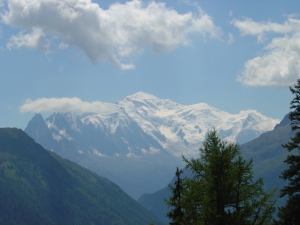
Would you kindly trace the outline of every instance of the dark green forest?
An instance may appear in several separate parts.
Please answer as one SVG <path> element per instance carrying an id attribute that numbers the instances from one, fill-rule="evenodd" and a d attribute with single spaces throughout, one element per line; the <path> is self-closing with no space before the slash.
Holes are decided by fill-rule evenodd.
<path id="1" fill-rule="evenodd" d="M 105 225 L 110 224 L 131 225 L 148 224 L 153 221 L 156 224 L 161 224 L 155 217 L 124 192 L 116 185 L 104 178 L 99 176 L 94 173 L 58 156 L 50 151 L 46 151 L 24 132 L 22 130 L 14 128 L 1 128 L 0 134 L 0 224 L 20 225 L 24 224 L 94 224 Z"/>

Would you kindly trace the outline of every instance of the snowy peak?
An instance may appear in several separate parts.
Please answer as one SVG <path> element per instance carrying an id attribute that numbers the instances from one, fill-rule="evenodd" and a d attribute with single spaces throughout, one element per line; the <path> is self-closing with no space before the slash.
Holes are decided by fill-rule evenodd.
<path id="1" fill-rule="evenodd" d="M 144 92 L 138 92 L 132 95 L 126 96 L 125 99 L 138 100 L 138 101 L 145 100 L 158 100 L 160 99 L 155 96 Z"/>
<path id="2" fill-rule="evenodd" d="M 199 103 L 191 105 L 182 105 L 167 99 L 162 99 L 158 98 L 153 95 L 142 92 L 128 96 L 115 104 L 105 103 L 98 103 L 106 109 L 96 113 L 83 114 L 78 116 L 71 112 L 65 113 L 54 113 L 51 117 L 47 118 L 45 122 L 52 135 L 55 140 L 59 141 L 64 139 L 72 142 L 84 137 L 92 132 L 95 140 L 97 135 L 102 135 L 103 140 L 105 139 L 112 143 L 118 143 L 117 145 L 128 150 L 121 149 L 117 150 L 117 154 L 122 154 L 139 155 L 148 152 L 156 152 L 153 148 L 166 151 L 170 154 L 179 157 L 182 155 L 191 156 L 195 156 L 204 139 L 207 132 L 214 128 L 218 131 L 221 138 L 242 144 L 255 138 L 267 131 L 272 130 L 279 121 L 269 118 L 254 110 L 244 110 L 237 114 L 231 114 L 210 106 L 205 103 Z M 151 143 L 145 144 L 138 140 L 138 136 L 143 140 L 151 140 Z M 95 149 L 96 143 L 94 146 L 84 147 L 87 149 Z M 100 154 L 104 155 L 103 151 L 97 150 Z M 88 152 L 89 150 L 84 151 L 80 149 L 81 152 Z M 110 155 L 116 154 L 104 152 Z"/>
<path id="3" fill-rule="evenodd" d="M 130 96 L 125 97 L 122 101 L 118 102 L 117 104 L 126 109 L 126 112 L 133 110 L 134 110 L 142 114 L 146 111 L 150 112 L 151 111 L 155 110 L 157 111 L 161 111 L 165 109 L 171 109 L 175 108 L 178 104 L 167 99 L 162 99 L 158 98 L 153 95 L 142 92 L 139 92 L 135 94 Z"/>
<path id="4" fill-rule="evenodd" d="M 76 115 L 72 112 L 60 113 L 54 113 L 44 121 L 40 114 L 35 116 L 29 123 L 25 131 L 38 142 L 43 145 L 47 146 L 47 148 L 65 157 L 70 154 L 74 157 L 77 155 L 97 157 L 122 158 L 142 158 L 157 154 L 169 155 L 156 140 L 142 130 L 140 126 L 125 113 L 121 108 L 119 111 L 108 115 L 94 114 L 88 114 Z"/>
<path id="5" fill-rule="evenodd" d="M 269 118 L 254 110 L 244 110 L 237 114 L 231 114 L 210 106 L 205 103 L 200 103 L 192 105 L 182 105 L 167 99 L 161 99 L 149 94 L 140 92 L 127 97 L 118 103 L 132 119 L 140 125 L 144 131 L 155 139 L 170 153 L 174 155 L 179 156 L 183 154 L 188 155 L 194 155 L 204 139 L 207 132 L 213 128 L 218 129 L 220 137 L 233 142 L 244 143 L 257 137 L 261 134 L 272 129 L 280 121 Z"/>

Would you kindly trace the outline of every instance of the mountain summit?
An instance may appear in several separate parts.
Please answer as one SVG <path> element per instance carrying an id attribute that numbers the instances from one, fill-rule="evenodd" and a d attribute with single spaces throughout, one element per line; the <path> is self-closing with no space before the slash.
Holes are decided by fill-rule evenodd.
<path id="1" fill-rule="evenodd" d="M 206 134 L 210 129 L 214 128 L 219 131 L 220 137 L 229 141 L 234 141 L 241 144 L 249 141 L 257 137 L 261 134 L 272 129 L 280 121 L 269 118 L 254 110 L 248 110 L 242 111 L 238 114 L 230 114 L 210 106 L 204 103 L 200 103 L 192 105 L 182 105 L 167 99 L 160 99 L 152 95 L 141 92 L 135 94 L 127 97 L 118 103 L 125 111 L 144 131 L 155 139 L 167 151 L 171 154 L 179 157 L 182 155 L 188 156 L 197 154 L 198 149 L 204 139 Z"/>
<path id="2" fill-rule="evenodd" d="M 279 121 L 267 117 L 254 110 L 242 111 L 238 114 L 231 114 L 212 107 L 204 103 L 200 103 L 192 105 L 182 105 L 167 99 L 161 99 L 147 93 L 139 92 L 133 95 L 124 98 L 115 104 L 102 103 L 114 110 L 106 110 L 102 113 L 86 113 L 78 116 L 72 112 L 61 113 L 57 112 L 44 120 L 41 115 L 36 114 L 26 127 L 25 132 L 46 148 L 58 154 L 94 171 L 120 185 L 127 193 L 136 198 L 143 193 L 157 190 L 165 185 L 174 172 L 174 168 L 182 164 L 181 156 L 197 156 L 198 150 L 208 131 L 213 128 L 217 129 L 221 138 L 242 143 L 252 140 L 268 130 L 272 130 Z"/>

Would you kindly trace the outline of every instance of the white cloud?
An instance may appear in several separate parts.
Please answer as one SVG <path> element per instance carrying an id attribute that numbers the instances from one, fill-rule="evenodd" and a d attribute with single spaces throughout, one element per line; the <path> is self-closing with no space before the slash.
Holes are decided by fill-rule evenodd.
<path id="1" fill-rule="evenodd" d="M 187 45 L 189 42 L 189 34 L 196 34 L 206 37 L 219 38 L 221 32 L 219 28 L 214 25 L 212 18 L 200 10 L 197 16 L 190 12 L 184 14 L 180 14 L 173 9 L 167 8 L 164 3 L 151 2 L 145 6 L 140 0 L 133 0 L 124 4 L 116 3 L 112 5 L 106 10 L 100 8 L 98 4 L 91 2 L 91 0 L 21 0 L 8 0 L 8 11 L 2 15 L 2 20 L 7 24 L 13 26 L 20 27 L 26 31 L 33 31 L 31 35 L 22 33 L 17 36 L 13 36 L 9 44 L 12 47 L 28 47 L 40 49 L 40 41 L 43 36 L 42 34 L 59 36 L 65 44 L 71 45 L 83 51 L 90 60 L 94 63 L 98 63 L 103 60 L 107 59 L 122 69 L 133 69 L 134 65 L 122 62 L 134 54 L 142 52 L 145 47 L 150 46 L 154 51 L 159 52 L 169 51 L 180 45 Z M 28 37 L 39 30 L 42 36 L 33 40 L 29 43 Z"/>
<path id="2" fill-rule="evenodd" d="M 49 47 L 50 43 L 49 41 L 45 39 L 45 35 L 41 29 L 33 27 L 31 33 L 24 34 L 24 32 L 21 32 L 17 35 L 11 37 L 9 42 L 7 44 L 8 49 L 15 48 L 26 47 L 28 48 L 41 50 L 46 53 L 50 52 L 49 51 Z"/>
<path id="3" fill-rule="evenodd" d="M 251 19 L 246 19 L 242 21 L 234 20 L 231 23 L 239 29 L 242 35 L 250 35 L 257 36 L 259 42 L 266 40 L 267 33 L 271 33 L 278 37 L 273 37 L 271 41 L 265 47 L 266 52 L 262 55 L 247 61 L 244 66 L 244 69 L 238 77 L 237 80 L 242 83 L 251 86 L 269 86 L 284 87 L 293 85 L 296 80 L 300 78 L 300 20 L 290 17 L 282 24 L 274 23 L 270 21 L 266 22 L 256 22 Z"/>
<path id="4" fill-rule="evenodd" d="M 300 31 L 291 36 L 287 36 L 279 38 L 274 38 L 271 43 L 266 46 L 267 53 L 260 57 L 255 57 L 254 59 L 248 60 L 245 64 L 245 68 L 238 80 L 239 81 L 247 85 L 254 86 L 276 86 L 280 87 L 290 86 L 296 82 L 296 80 L 300 78 Z"/>
<path id="5" fill-rule="evenodd" d="M 114 112 L 119 108 L 118 106 L 113 104 L 96 101 L 92 102 L 85 102 L 78 98 L 74 97 L 75 98 L 40 98 L 36 100 L 27 99 L 24 104 L 19 107 L 20 112 L 24 113 L 27 112 L 45 113 L 60 112 L 67 112 L 69 111 L 74 112 L 78 112 L 82 113 L 87 112 L 102 113 L 102 114 Z"/>
<path id="6" fill-rule="evenodd" d="M 259 42 L 261 42 L 265 40 L 265 34 L 269 32 L 275 33 L 279 33 L 284 34 L 293 32 L 298 31 L 300 31 L 300 20 L 298 20 L 292 17 L 289 17 L 287 21 L 286 21 L 282 24 L 276 23 L 270 22 L 272 21 L 264 22 L 256 22 L 251 19 L 252 18 L 247 18 L 243 20 L 237 20 L 235 19 L 231 21 L 231 24 L 238 28 L 241 34 L 244 36 L 248 35 L 257 36 Z"/>

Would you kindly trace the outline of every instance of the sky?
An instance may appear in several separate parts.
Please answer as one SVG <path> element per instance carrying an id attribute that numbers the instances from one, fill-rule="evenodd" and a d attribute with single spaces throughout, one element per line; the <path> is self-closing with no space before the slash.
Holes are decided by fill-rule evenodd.
<path id="1" fill-rule="evenodd" d="M 100 102 L 114 103 L 129 95 L 141 91 L 185 105 L 203 102 L 216 108 L 236 115 L 242 110 L 254 109 L 266 116 L 276 119 L 282 119 L 289 111 L 290 102 L 293 97 L 288 86 L 293 86 L 300 77 L 300 2 L 296 0 L 283 1 L 275 0 L 254 1 L 222 0 L 168 0 L 162 1 L 118 0 L 0 0 L 0 127 L 16 127 L 24 129 L 36 111 L 46 117 L 55 112 L 74 110 L 79 113 L 93 110 L 104 105 Z"/>

